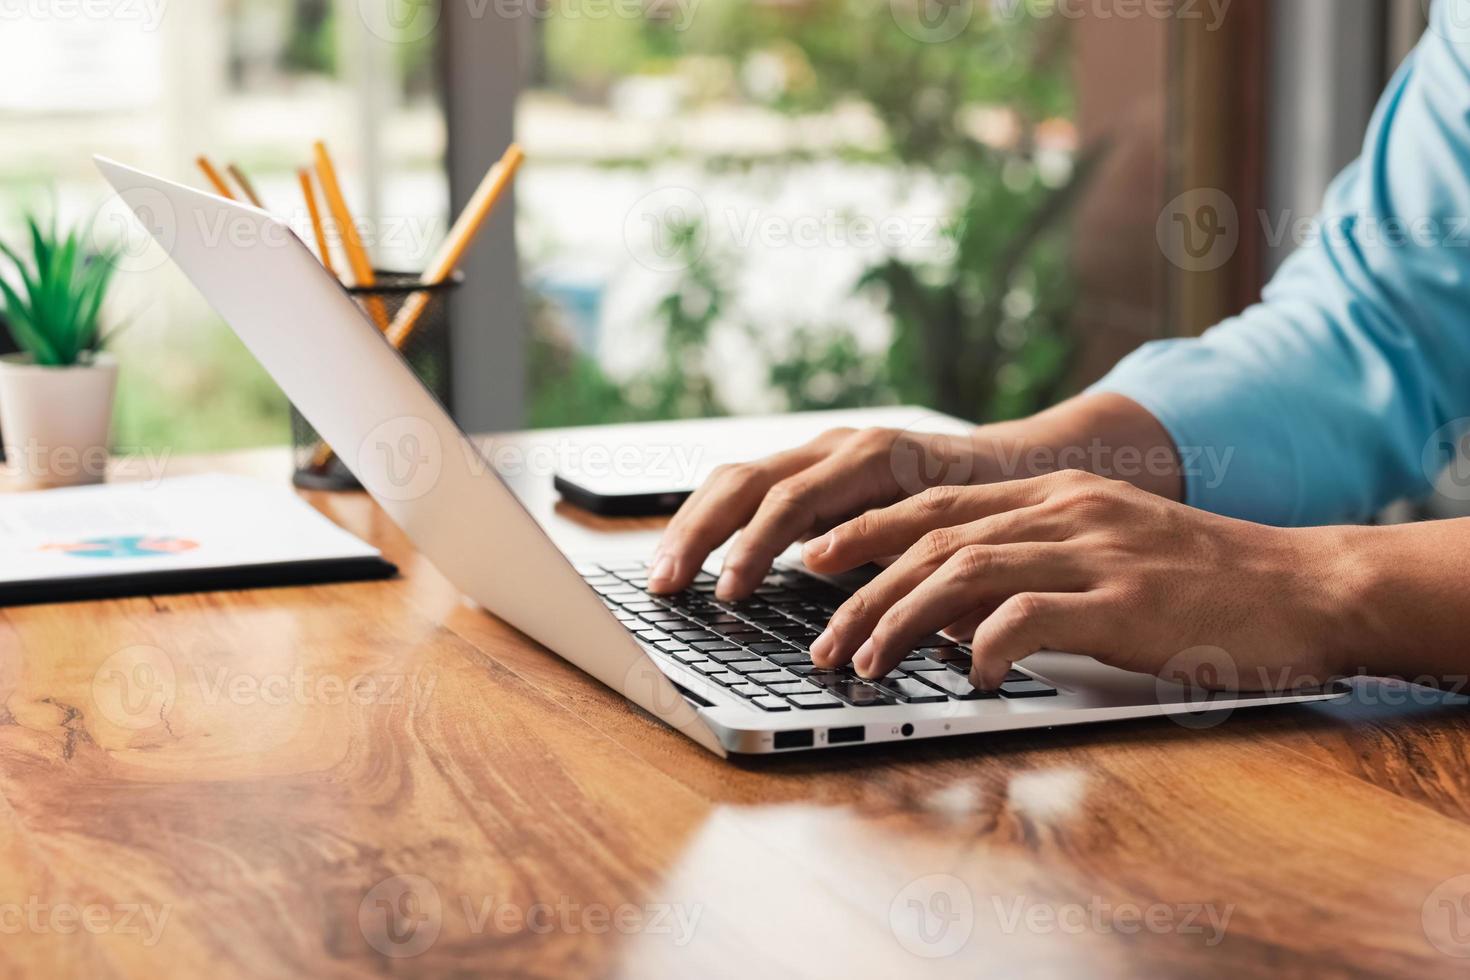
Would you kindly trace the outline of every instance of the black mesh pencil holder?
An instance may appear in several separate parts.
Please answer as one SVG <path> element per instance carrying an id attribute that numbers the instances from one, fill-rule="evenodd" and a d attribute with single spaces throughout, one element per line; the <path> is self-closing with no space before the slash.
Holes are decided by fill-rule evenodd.
<path id="1" fill-rule="evenodd" d="M 375 285 L 348 287 L 347 291 L 373 322 L 389 331 L 404 330 L 400 353 L 423 383 L 445 406 L 450 404 L 451 365 L 449 351 L 449 296 L 464 280 L 458 271 L 441 285 L 423 286 L 418 274 L 377 271 Z M 304 489 L 349 490 L 362 489 L 360 484 L 332 449 L 353 452 L 356 447 L 327 447 L 293 404 L 290 411 L 294 468 L 293 483 Z"/>

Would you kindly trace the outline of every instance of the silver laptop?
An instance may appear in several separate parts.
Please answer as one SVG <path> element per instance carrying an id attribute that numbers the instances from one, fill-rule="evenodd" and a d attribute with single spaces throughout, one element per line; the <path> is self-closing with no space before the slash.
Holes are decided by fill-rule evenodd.
<path id="1" fill-rule="evenodd" d="M 392 519 L 451 582 L 474 601 L 713 752 L 721 755 L 784 752 L 1163 715 L 1181 715 L 1332 698 L 1341 690 L 1220 696 L 1185 685 L 1111 668 L 1087 657 L 1045 652 L 1020 661 L 997 693 L 976 691 L 968 684 L 968 650 L 937 635 L 917 647 L 890 677 L 872 684 L 843 671 L 815 671 L 805 649 L 846 594 L 840 583 L 819 579 L 792 565 L 779 565 L 753 599 L 728 604 L 714 598 L 714 576 L 705 574 L 681 595 L 648 595 L 644 553 L 585 561 L 561 552 L 372 322 L 285 223 L 268 213 L 98 158 L 97 164 L 112 186 Z"/>

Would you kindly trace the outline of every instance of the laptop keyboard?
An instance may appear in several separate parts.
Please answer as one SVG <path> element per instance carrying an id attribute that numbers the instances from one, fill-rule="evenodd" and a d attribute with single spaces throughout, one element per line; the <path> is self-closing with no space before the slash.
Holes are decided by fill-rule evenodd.
<path id="1" fill-rule="evenodd" d="M 682 593 L 666 596 L 649 593 L 646 563 L 632 561 L 578 566 L 578 571 L 620 621 L 659 654 L 695 670 L 764 711 L 817 710 L 853 706 L 919 704 L 999 698 L 1030 698 L 1056 695 L 1058 690 L 1017 669 L 1009 671 L 998 692 L 973 689 L 968 679 L 971 661 L 968 647 L 938 635 L 926 636 L 885 679 L 867 682 L 846 666 L 835 670 L 817 669 L 807 651 L 848 594 L 818 578 L 785 568 L 773 571 L 749 599 L 727 603 L 714 597 L 716 577 L 704 572 Z"/>

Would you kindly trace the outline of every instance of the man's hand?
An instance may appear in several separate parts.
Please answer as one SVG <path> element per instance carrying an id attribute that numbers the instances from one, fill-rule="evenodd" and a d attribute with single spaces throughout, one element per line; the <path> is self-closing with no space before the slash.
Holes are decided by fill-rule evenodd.
<path id="1" fill-rule="evenodd" d="M 1322 683 L 1338 668 L 1333 647 L 1348 620 L 1352 584 L 1340 566 L 1339 529 L 1284 530 L 1213 516 L 1118 482 L 1075 471 L 1006 483 L 931 489 L 887 509 L 870 511 L 805 544 L 804 560 L 816 572 L 839 573 L 898 552 L 903 555 L 843 605 L 811 650 L 817 666 L 834 667 L 852 661 L 856 672 L 870 679 L 884 676 L 925 636 L 942 630 L 973 642 L 972 684 L 994 690 L 1014 661 L 1045 648 L 1087 654 L 1126 669 L 1156 673 L 1174 656 L 1200 646 L 1223 648 L 1237 677 L 1221 677 L 1220 687 L 1274 689 L 1302 679 Z"/>
<path id="2" fill-rule="evenodd" d="M 768 572 L 773 562 L 790 544 L 870 509 L 888 505 L 930 486 L 995 478 L 989 460 L 977 453 L 970 438 L 921 434 L 892 429 L 836 429 L 801 447 L 752 463 L 721 467 L 687 500 L 668 527 L 651 564 L 650 589 L 672 593 L 688 586 L 708 555 L 743 527 L 744 531 L 726 557 L 716 590 L 722 600 L 749 596 Z"/>

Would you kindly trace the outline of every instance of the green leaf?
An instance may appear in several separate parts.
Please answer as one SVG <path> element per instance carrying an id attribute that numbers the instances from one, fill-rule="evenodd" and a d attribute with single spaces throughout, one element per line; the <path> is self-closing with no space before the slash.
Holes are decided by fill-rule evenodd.
<path id="1" fill-rule="evenodd" d="M 115 271 L 111 254 L 88 256 L 82 229 L 74 227 L 61 235 L 53 209 L 53 217 L 45 230 L 33 213 L 26 220 L 32 255 L 28 262 L 14 248 L 0 241 L 0 255 L 14 266 L 18 286 L 0 279 L 10 330 L 17 343 L 39 364 L 68 366 L 100 346 L 102 308 Z"/>

